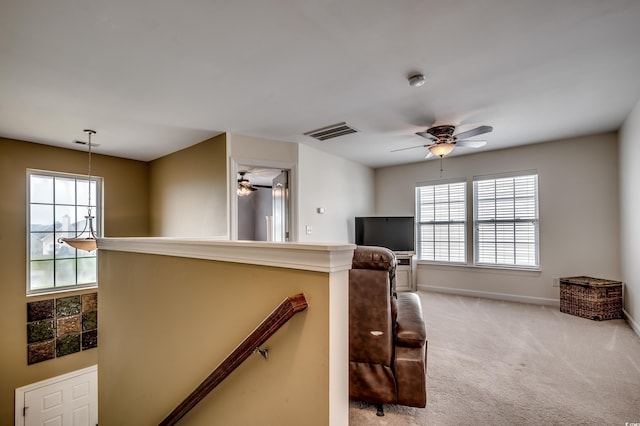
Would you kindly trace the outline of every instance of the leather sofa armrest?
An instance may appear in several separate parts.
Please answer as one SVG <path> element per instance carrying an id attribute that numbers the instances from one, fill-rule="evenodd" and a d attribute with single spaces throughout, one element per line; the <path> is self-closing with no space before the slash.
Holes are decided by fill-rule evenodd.
<path id="1" fill-rule="evenodd" d="M 393 251 L 383 247 L 369 246 L 357 246 L 354 252 L 352 263 L 352 269 L 370 269 L 390 271 L 395 270 L 397 263 L 397 259 Z"/>
<path id="2" fill-rule="evenodd" d="M 425 345 L 426 341 L 426 328 L 423 316 L 420 300 L 418 295 L 414 293 L 398 293 L 397 304 L 397 316 L 396 343 L 398 346 L 419 348 Z"/>

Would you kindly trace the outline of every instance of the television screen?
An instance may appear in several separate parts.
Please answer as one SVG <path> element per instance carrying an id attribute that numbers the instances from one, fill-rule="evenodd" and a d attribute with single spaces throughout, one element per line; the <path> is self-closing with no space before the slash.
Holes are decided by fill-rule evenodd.
<path id="1" fill-rule="evenodd" d="M 379 246 L 388 248 L 393 251 L 400 252 L 413 252 L 415 249 L 415 226 L 414 217 L 355 217 L 355 243 L 358 245 Z"/>

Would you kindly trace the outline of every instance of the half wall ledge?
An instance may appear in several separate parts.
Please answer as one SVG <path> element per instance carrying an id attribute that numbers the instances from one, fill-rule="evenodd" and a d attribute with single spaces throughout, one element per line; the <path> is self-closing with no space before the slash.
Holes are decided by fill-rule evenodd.
<path id="1" fill-rule="evenodd" d="M 356 246 L 351 244 L 308 243 L 274 242 L 233 241 L 212 238 L 177 238 L 155 237 L 127 237 L 123 238 L 98 238 L 98 249 L 202 259 L 304 270 L 332 273 L 351 269 L 353 252 Z"/>

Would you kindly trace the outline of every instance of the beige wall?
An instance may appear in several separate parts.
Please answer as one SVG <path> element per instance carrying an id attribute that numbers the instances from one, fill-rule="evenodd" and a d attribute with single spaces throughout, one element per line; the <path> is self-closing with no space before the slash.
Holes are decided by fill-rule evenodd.
<path id="1" fill-rule="evenodd" d="M 511 296 L 515 300 L 548 303 L 559 298 L 559 289 L 552 286 L 552 279 L 556 277 L 584 275 L 620 280 L 620 246 L 618 212 L 618 142 L 616 133 L 607 134 L 455 157 L 445 158 L 443 179 L 465 177 L 470 183 L 473 176 L 533 169 L 537 169 L 539 178 L 540 233 L 541 272 L 524 272 L 483 268 L 418 265 L 418 285 L 463 290 L 469 294 Z M 413 164 L 376 170 L 376 213 L 380 215 L 414 215 L 414 189 L 417 182 L 439 180 L 439 161 L 427 161 Z M 471 226 L 467 236 L 471 242 Z"/>
<path id="2" fill-rule="evenodd" d="M 626 285 L 625 292 L 625 309 L 637 334 L 640 335 L 640 225 L 638 219 L 638 212 L 640 212 L 640 191 L 638 187 L 640 180 L 640 101 L 627 119 L 620 133 L 620 163 L 621 241 L 622 276 Z"/>
<path id="3" fill-rule="evenodd" d="M 374 214 L 374 171 L 370 168 L 318 150 L 304 145 L 299 145 L 299 224 L 298 233 L 300 242 L 312 242 L 353 243 L 355 238 L 354 229 L 354 217 L 359 216 L 365 216 Z M 325 213 L 320 215 L 317 211 L 318 208 L 325 208 Z M 312 233 L 306 234 L 306 226 L 311 227 Z"/>
<path id="4" fill-rule="evenodd" d="M 193 146 L 155 160 L 150 163 L 150 188 L 151 222 L 150 232 L 151 236 L 176 237 L 207 237 L 227 235 L 227 190 L 226 135 L 222 134 Z"/>
<path id="5" fill-rule="evenodd" d="M 261 165 L 265 162 L 289 163 L 293 164 L 297 163 L 298 144 L 294 143 L 243 135 L 237 134 L 228 134 L 229 144 L 229 155 L 232 159 L 237 160 L 240 164 L 244 164 L 248 161 L 250 165 Z M 258 160 L 259 164 L 252 164 L 252 160 Z"/>
<path id="6" fill-rule="evenodd" d="M 242 425 L 259 424 L 272 425 L 329 425 L 329 356 L 327 343 L 329 331 L 329 274 L 323 273 L 203 260 L 110 251 L 103 251 L 98 259 L 102 285 L 99 302 L 101 348 L 99 354 L 100 424 L 156 424 L 200 383 L 285 297 L 303 292 L 309 304 L 307 310 L 295 316 L 264 345 L 271 351 L 268 362 L 256 355 L 250 357 L 184 419 L 186 425 Z"/>
<path id="7" fill-rule="evenodd" d="M 13 424 L 14 408 L 14 390 L 19 387 L 95 364 L 98 350 L 94 349 L 27 366 L 26 303 L 53 297 L 49 296 L 26 297 L 26 168 L 83 174 L 87 173 L 87 152 L 58 148 L 37 144 L 0 138 L 0 231 L 0 321 L 3 341 L 0 345 L 0 424 Z M 93 155 L 93 174 L 104 177 L 104 231 L 107 236 L 148 235 L 148 172 L 146 163 L 98 155 Z M 94 291 L 88 290 L 64 294 L 71 295 Z"/>

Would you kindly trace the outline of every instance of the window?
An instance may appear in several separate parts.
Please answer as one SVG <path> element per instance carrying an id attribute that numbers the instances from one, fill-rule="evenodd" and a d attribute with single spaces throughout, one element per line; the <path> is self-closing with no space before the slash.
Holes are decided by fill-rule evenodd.
<path id="1" fill-rule="evenodd" d="M 427 261 L 453 263 L 466 263 L 466 237 L 466 181 L 456 181 L 451 183 L 421 184 L 416 188 L 416 207 L 418 260 Z"/>
<path id="2" fill-rule="evenodd" d="M 77 250 L 63 243 L 58 242 L 59 238 L 74 237 L 85 228 L 89 199 L 89 179 L 73 175 L 29 170 L 28 175 L 28 199 L 27 220 L 28 225 L 27 245 L 28 255 L 27 294 L 65 290 L 96 285 L 97 277 L 96 252 Z M 96 233 L 100 234 L 101 214 L 101 185 L 103 181 L 99 178 L 91 177 L 91 205 Z"/>
<path id="3" fill-rule="evenodd" d="M 475 264 L 480 265 L 533 268 L 539 267 L 539 246 L 538 197 L 537 174 L 530 173 L 524 175 L 497 177 L 476 177 L 473 184 L 474 198 L 474 242 Z"/>

